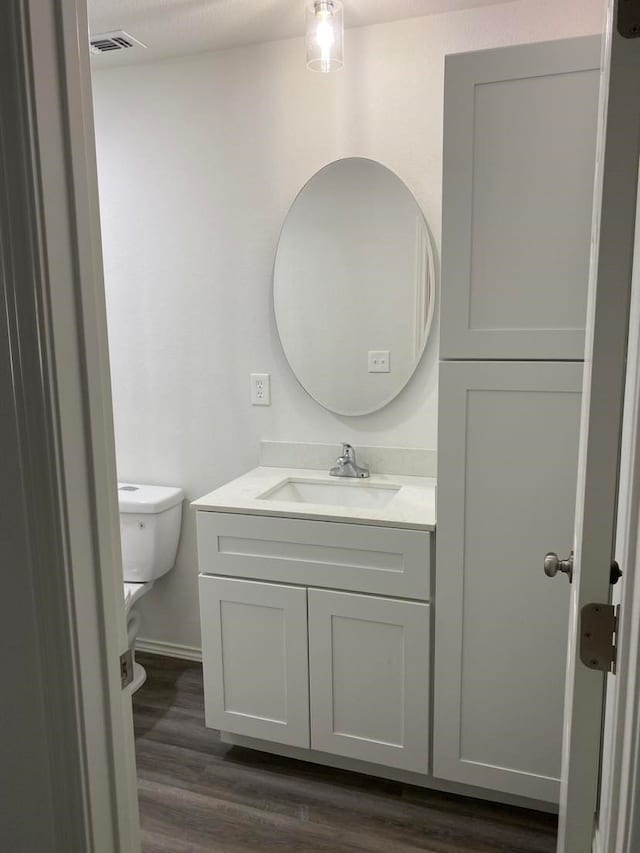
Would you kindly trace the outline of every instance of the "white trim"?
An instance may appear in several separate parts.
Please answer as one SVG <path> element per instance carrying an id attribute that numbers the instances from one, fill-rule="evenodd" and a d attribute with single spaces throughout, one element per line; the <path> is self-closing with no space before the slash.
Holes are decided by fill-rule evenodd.
<path id="1" fill-rule="evenodd" d="M 188 660 L 202 663 L 202 652 L 201 648 L 178 644 L 141 638 L 136 638 L 135 651 L 140 652 L 173 658 Z"/>
<path id="2" fill-rule="evenodd" d="M 109 848 L 100 828 L 109 820 L 115 836 L 113 850 L 134 853 L 140 849 L 140 837 L 131 696 L 121 689 L 120 656 L 128 647 L 125 612 L 122 603 L 122 575 L 112 403 L 108 349 L 90 67 L 87 40 L 88 26 L 86 0 L 47 0 L 54 10 L 58 44 L 56 73 L 60 91 L 59 114 L 52 119 L 51 96 L 45 75 L 52 71 L 38 66 L 38 52 L 34 51 L 36 93 L 41 87 L 38 133 L 48 144 L 40 149 L 48 152 L 53 128 L 59 123 L 65 149 L 64 184 L 56 184 L 52 171 L 50 192 L 45 194 L 46 227 L 56 236 L 65 191 L 72 269 L 67 275 L 73 286 L 73 306 L 65 305 L 58 285 L 52 304 L 54 311 L 54 342 L 61 439 L 64 445 L 67 511 L 71 543 L 82 546 L 90 541 L 95 574 L 95 590 L 85 586 L 87 560 L 79 559 L 74 572 L 75 613 L 83 615 L 76 619 L 82 695 L 86 717 L 86 742 L 88 752 L 97 746 L 105 753 L 103 765 L 89 754 L 89 780 L 94 786 L 109 767 L 112 789 L 108 813 L 104 801 L 91 811 L 96 851 Z M 84 645 L 87 617 L 94 612 L 99 634 L 98 648 Z M 104 730 L 95 730 L 93 722 L 96 700 L 106 690 Z M 30 0 L 33 32 L 38 31 L 41 0 Z M 69 346 L 69 320 L 76 322 L 77 354 Z M 73 420 L 73 412 L 81 403 L 83 438 L 78 435 L 80 423 Z M 78 451 L 84 444 L 85 454 L 78 463 Z"/>
<path id="3" fill-rule="evenodd" d="M 607 777 L 608 785 L 603 792 L 601 810 L 603 819 L 599 827 L 602 853 L 617 853 L 622 850 L 635 850 L 640 841 L 634 834 L 639 782 L 637 757 L 640 747 L 640 719 L 638 713 L 638 700 L 640 684 L 640 580 L 638 573 L 640 564 L 640 281 L 640 190 L 636 211 L 635 244 L 625 402 L 625 415 L 619 500 L 620 513 L 616 556 L 623 570 L 618 638 L 618 668 L 614 688 L 611 719 L 606 721 L 611 747 Z"/>

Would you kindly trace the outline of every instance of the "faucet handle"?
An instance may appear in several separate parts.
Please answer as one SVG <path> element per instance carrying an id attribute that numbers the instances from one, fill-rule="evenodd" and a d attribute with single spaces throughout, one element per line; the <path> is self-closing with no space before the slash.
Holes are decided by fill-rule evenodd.
<path id="1" fill-rule="evenodd" d="M 343 443 L 341 457 L 354 461 L 355 461 L 355 452 L 352 446 L 348 443 Z"/>

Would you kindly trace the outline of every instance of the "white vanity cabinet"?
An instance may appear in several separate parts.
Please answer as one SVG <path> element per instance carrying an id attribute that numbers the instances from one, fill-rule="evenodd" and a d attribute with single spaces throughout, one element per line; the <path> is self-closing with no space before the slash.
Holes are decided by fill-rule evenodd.
<path id="1" fill-rule="evenodd" d="M 263 749 L 280 744 L 423 774 L 430 770 L 430 606 L 428 602 L 431 536 L 427 531 L 199 511 L 197 516 L 206 726 L 263 742 Z M 408 584 L 418 601 L 392 597 L 394 583 L 401 594 Z M 356 591 L 320 588 L 331 582 Z M 376 594 L 382 586 L 390 595 Z"/>

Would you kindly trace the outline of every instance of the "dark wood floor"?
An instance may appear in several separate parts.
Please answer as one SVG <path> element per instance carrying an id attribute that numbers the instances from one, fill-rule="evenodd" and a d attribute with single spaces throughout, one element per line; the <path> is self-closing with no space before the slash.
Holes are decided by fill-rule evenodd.
<path id="1" fill-rule="evenodd" d="M 255 853 L 259 851 L 295 851 L 299 853 L 415 853 L 550 853 L 555 850 L 556 820 L 551 816 L 440 793 L 222 744 L 215 732 L 204 728 L 201 666 L 194 663 L 140 654 L 138 658 L 148 671 L 147 683 L 134 695 L 134 713 L 144 853 Z"/>

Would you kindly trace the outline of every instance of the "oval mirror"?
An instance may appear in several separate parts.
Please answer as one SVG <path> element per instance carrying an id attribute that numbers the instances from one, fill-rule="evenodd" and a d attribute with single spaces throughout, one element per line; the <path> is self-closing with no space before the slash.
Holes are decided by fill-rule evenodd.
<path id="1" fill-rule="evenodd" d="M 295 199 L 285 219 L 277 250 L 274 271 L 274 306 L 277 328 L 287 360 L 301 385 L 321 406 L 341 415 L 363 415 L 380 409 L 396 397 L 410 379 L 424 351 L 433 312 L 435 280 L 433 254 L 427 224 L 413 195 L 396 175 L 377 162 L 362 158 L 349 158 L 331 163 L 313 176 Z"/>

